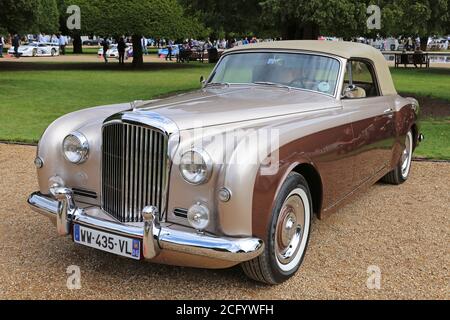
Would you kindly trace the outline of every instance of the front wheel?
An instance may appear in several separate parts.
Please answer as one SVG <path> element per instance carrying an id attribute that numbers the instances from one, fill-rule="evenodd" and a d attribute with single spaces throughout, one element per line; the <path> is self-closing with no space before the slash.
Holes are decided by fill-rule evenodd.
<path id="1" fill-rule="evenodd" d="M 265 249 L 262 255 L 251 261 L 242 264 L 243 269 L 247 276 L 257 281 L 272 285 L 279 284 L 286 281 L 292 277 L 298 270 L 303 261 L 309 240 L 312 215 L 312 204 L 309 186 L 304 177 L 296 173 L 292 173 L 288 177 L 283 185 L 277 198 L 265 241 L 266 245 Z"/>
<path id="2" fill-rule="evenodd" d="M 405 148 L 402 155 L 400 162 L 395 169 L 386 175 L 382 180 L 384 182 L 395 185 L 400 185 L 407 181 L 410 175 L 413 152 L 414 140 L 412 131 L 409 131 L 406 137 L 405 144 Z"/>

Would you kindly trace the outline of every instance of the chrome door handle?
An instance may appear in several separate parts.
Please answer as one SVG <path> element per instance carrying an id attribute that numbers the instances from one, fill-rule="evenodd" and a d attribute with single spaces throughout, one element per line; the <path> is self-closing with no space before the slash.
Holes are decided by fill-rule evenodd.
<path id="1" fill-rule="evenodd" d="M 385 109 L 384 114 L 393 114 L 394 113 L 394 109 L 392 108 L 386 110 Z"/>

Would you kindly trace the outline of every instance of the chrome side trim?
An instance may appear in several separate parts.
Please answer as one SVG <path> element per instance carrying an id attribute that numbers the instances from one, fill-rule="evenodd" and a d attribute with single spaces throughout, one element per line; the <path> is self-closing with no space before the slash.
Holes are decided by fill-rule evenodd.
<path id="1" fill-rule="evenodd" d="M 28 204 L 33 210 L 50 218 L 60 220 L 58 230 L 61 235 L 70 235 L 73 223 L 126 237 L 144 239 L 146 247 L 144 254 L 145 259 L 153 259 L 163 250 L 172 251 L 196 256 L 200 256 L 237 263 L 251 260 L 262 254 L 264 247 L 264 242 L 256 238 L 240 238 L 220 237 L 199 233 L 191 229 L 185 228 L 175 229 L 173 225 L 161 225 L 158 219 L 158 213 L 154 211 L 154 207 L 146 207 L 142 215 L 146 217 L 144 227 L 132 226 L 113 222 L 88 216 L 86 210 L 75 207 L 72 198 L 72 191 L 67 188 L 57 188 L 52 191 L 60 200 L 34 192 L 28 199 Z"/>

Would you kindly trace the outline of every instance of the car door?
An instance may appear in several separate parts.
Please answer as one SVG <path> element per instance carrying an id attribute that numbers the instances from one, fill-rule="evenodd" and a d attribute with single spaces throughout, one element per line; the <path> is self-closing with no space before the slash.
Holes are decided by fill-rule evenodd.
<path id="1" fill-rule="evenodd" d="M 44 44 L 39 44 L 38 49 L 38 54 L 41 55 L 47 55 L 48 53 L 48 49 L 47 51 L 48 46 Z"/>
<path id="2" fill-rule="evenodd" d="M 354 153 L 354 169 L 353 180 L 355 187 L 363 183 L 390 165 L 390 162 L 395 141 L 394 100 L 390 97 L 383 96 L 378 83 L 373 63 L 371 61 L 360 59 L 353 59 L 348 61 L 346 75 L 344 82 L 344 88 L 342 104 L 344 108 L 350 115 L 354 137 L 353 147 Z"/>

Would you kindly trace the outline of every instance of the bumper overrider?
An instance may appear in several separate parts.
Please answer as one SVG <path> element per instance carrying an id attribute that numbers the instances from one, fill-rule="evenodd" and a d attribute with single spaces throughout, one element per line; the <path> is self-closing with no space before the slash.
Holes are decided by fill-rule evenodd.
<path id="1" fill-rule="evenodd" d="M 113 234 L 135 239 L 142 239 L 142 255 L 144 259 L 153 260 L 164 250 L 236 263 L 252 260 L 261 254 L 265 248 L 262 240 L 254 238 L 239 238 L 219 237 L 191 231 L 177 230 L 161 224 L 159 218 L 159 213 L 156 207 L 146 207 L 143 211 L 144 223 L 143 227 L 132 226 L 106 220 L 88 215 L 85 210 L 76 206 L 71 189 L 62 187 L 50 189 L 52 196 L 47 196 L 37 192 L 30 195 L 28 199 L 29 206 L 35 211 L 51 219 L 56 221 L 57 233 L 62 236 L 71 235 L 73 226 L 75 224 Z"/>

